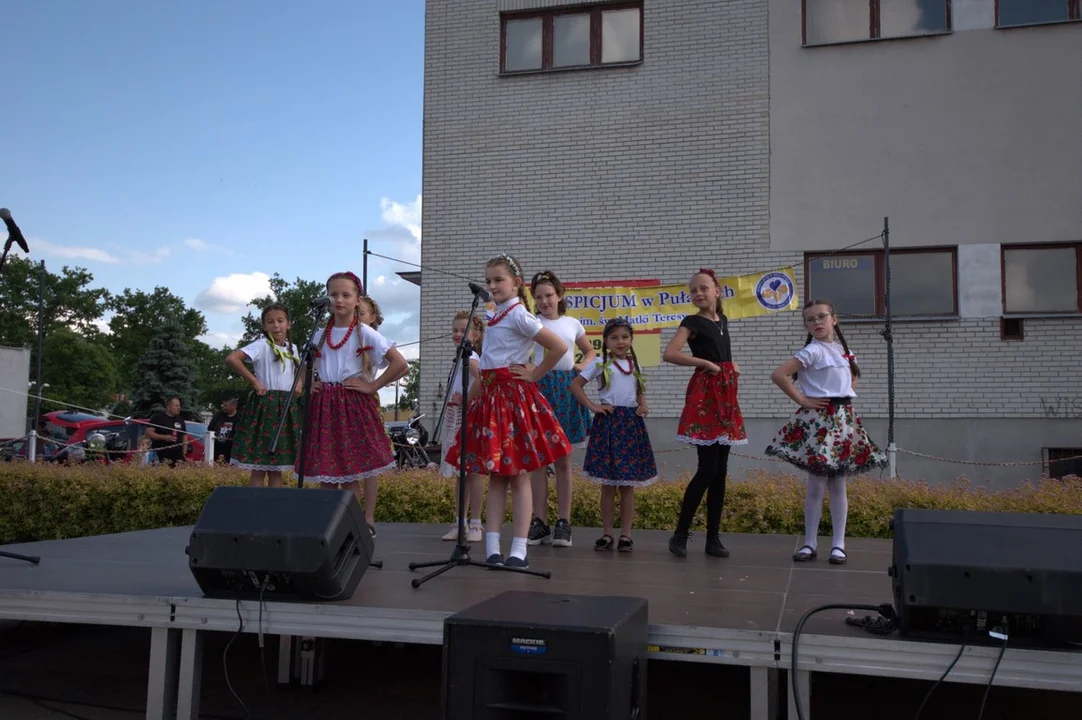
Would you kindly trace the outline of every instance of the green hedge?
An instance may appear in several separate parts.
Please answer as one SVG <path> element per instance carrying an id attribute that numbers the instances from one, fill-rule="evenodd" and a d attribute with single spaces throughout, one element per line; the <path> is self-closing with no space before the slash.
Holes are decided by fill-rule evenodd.
<path id="1" fill-rule="evenodd" d="M 209 493 L 219 485 L 246 485 L 248 473 L 227 467 L 192 466 L 176 468 L 105 465 L 61 466 L 0 463 L 0 544 L 95 535 L 194 524 Z M 904 507 L 1082 514 L 1082 479 L 1046 480 L 1005 491 L 988 491 L 962 480 L 946 487 L 933 487 L 924 483 L 858 478 L 848 481 L 849 516 L 848 534 L 857 537 L 890 537 L 889 522 L 895 509 Z M 799 477 L 785 473 L 756 473 L 729 485 L 723 529 L 727 532 L 802 534 L 804 485 Z M 454 484 L 428 469 L 388 473 L 381 479 L 376 522 L 452 523 L 456 498 Z M 636 528 L 673 529 L 686 481 L 659 482 L 636 493 Z M 599 487 L 576 478 L 571 524 L 584 527 L 600 527 Z M 555 518 L 555 490 L 550 491 L 550 518 Z M 701 530 L 704 522 L 701 509 L 694 527 Z M 827 512 L 821 532 L 830 533 Z"/>

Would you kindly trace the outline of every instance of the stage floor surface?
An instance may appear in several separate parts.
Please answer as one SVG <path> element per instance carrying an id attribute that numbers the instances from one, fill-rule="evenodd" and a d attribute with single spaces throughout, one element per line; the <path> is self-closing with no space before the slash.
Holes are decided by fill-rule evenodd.
<path id="1" fill-rule="evenodd" d="M 374 558 L 384 562 L 383 569 L 368 568 L 351 599 L 323 604 L 338 607 L 455 613 L 505 590 L 532 590 L 554 594 L 627 595 L 648 599 L 650 625 L 688 626 L 770 633 L 791 632 L 806 609 L 832 602 L 880 604 L 891 601 L 889 540 L 847 539 L 848 565 L 834 567 L 827 562 L 831 539 L 821 539 L 819 560 L 799 564 L 790 558 L 804 539 L 788 535 L 722 535 L 732 554 L 730 558 L 714 558 L 703 553 L 704 534 L 693 533 L 686 558 L 677 558 L 667 551 L 668 531 L 635 532 L 633 553 L 597 552 L 592 545 L 601 532 L 590 528 L 576 528 L 573 548 L 538 546 L 529 548 L 530 569 L 551 571 L 551 579 L 459 566 L 413 590 L 410 581 L 428 571 L 410 571 L 407 564 L 449 558 L 453 544 L 439 540 L 446 526 L 407 524 L 379 524 Z M 204 597 L 189 570 L 185 549 L 192 527 L 180 527 L 7 546 L 3 550 L 42 556 L 38 566 L 0 558 L 0 592 L 4 595 L 25 591 L 33 593 L 126 596 L 194 600 Z M 840 613 L 829 613 L 809 621 L 804 632 L 868 635 L 839 621 Z M 483 561 L 483 542 L 470 547 L 474 559 Z M 510 541 L 509 527 L 503 535 L 505 553 Z"/>

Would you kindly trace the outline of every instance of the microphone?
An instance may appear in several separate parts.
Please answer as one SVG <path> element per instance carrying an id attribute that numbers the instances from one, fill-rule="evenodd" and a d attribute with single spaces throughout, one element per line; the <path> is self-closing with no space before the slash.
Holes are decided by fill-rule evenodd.
<path id="1" fill-rule="evenodd" d="M 26 241 L 21 231 L 12 218 L 11 212 L 6 208 L 0 208 L 0 218 L 2 218 L 9 232 L 9 241 L 13 241 L 17 243 L 22 250 L 26 253 L 30 252 Z"/>
<path id="2" fill-rule="evenodd" d="M 323 296 L 310 302 L 310 308 L 323 310 L 329 308 L 333 304 L 333 300 L 328 296 Z"/>
<path id="3" fill-rule="evenodd" d="M 491 300 L 491 295 L 487 290 L 487 289 L 474 282 L 469 282 L 468 285 L 471 291 L 483 301 L 487 302 Z"/>

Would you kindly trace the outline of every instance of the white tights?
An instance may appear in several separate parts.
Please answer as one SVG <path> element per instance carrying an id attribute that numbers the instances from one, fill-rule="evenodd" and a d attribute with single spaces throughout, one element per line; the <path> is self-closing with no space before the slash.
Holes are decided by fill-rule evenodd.
<path id="1" fill-rule="evenodd" d="M 813 548 L 817 548 L 817 540 L 825 492 L 829 491 L 833 532 L 833 541 L 832 546 L 844 549 L 847 514 L 847 501 L 845 477 L 841 475 L 820 476 L 809 473 L 808 478 L 805 505 L 805 544 Z"/>

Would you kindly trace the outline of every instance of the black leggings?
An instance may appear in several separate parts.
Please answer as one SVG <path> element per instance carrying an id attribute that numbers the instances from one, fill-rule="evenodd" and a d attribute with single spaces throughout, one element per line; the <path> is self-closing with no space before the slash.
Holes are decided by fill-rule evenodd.
<path id="1" fill-rule="evenodd" d="M 698 457 L 698 467 L 684 494 L 676 533 L 681 534 L 689 532 L 695 514 L 701 504 L 704 493 L 707 497 L 707 535 L 719 534 L 725 498 L 728 461 L 731 447 L 727 445 L 713 444 L 704 446 L 696 446 Z"/>

